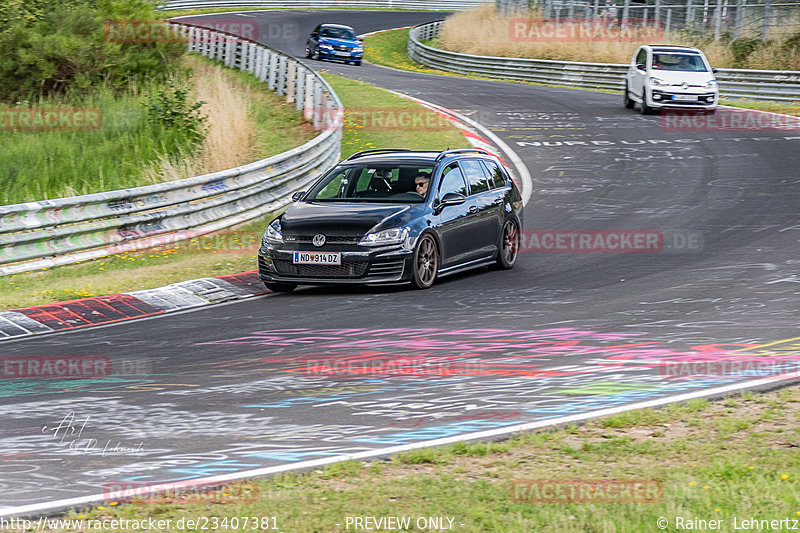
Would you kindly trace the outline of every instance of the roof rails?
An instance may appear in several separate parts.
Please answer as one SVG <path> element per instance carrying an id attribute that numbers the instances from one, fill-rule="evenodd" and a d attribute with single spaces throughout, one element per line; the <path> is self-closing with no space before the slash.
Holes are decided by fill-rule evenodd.
<path id="1" fill-rule="evenodd" d="M 436 162 L 440 160 L 447 156 L 459 153 L 480 153 L 486 155 L 490 155 L 486 150 L 474 148 L 468 149 L 455 149 L 442 151 L 436 158 Z"/>
<path id="2" fill-rule="evenodd" d="M 388 148 L 384 149 L 372 149 L 368 150 L 360 151 L 350 156 L 345 160 L 351 160 L 355 159 L 371 154 L 385 152 L 411 152 L 411 150 L 405 149 L 393 149 Z"/>

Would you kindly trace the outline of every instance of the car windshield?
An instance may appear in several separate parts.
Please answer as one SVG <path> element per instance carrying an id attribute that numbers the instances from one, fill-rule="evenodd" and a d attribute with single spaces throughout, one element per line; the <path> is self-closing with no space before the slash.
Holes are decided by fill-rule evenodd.
<path id="1" fill-rule="evenodd" d="M 340 201 L 374 203 L 422 203 L 427 196 L 429 187 L 421 184 L 429 182 L 433 170 L 432 166 L 416 165 L 338 165 L 310 190 L 304 201 Z M 419 188 L 415 183 L 420 183 Z"/>
<path id="2" fill-rule="evenodd" d="M 356 40 L 356 36 L 355 32 L 351 29 L 347 28 L 336 28 L 326 27 L 321 29 L 320 36 L 324 37 L 351 40 Z"/>
<path id="3" fill-rule="evenodd" d="M 708 70 L 700 55 L 694 54 L 655 53 L 653 57 L 653 68 L 659 70 L 681 71 L 702 72 L 707 72 Z"/>

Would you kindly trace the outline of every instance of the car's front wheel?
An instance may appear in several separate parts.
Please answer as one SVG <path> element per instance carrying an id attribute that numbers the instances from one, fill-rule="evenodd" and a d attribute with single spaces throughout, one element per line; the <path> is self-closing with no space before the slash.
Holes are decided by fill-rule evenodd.
<path id="1" fill-rule="evenodd" d="M 642 115 L 649 115 L 653 113 L 653 110 L 647 104 L 647 96 L 645 91 L 643 91 L 642 96 L 642 101 L 640 105 L 640 111 Z"/>
<path id="2" fill-rule="evenodd" d="M 628 85 L 626 81 L 625 85 L 624 94 L 624 106 L 626 109 L 630 109 L 634 107 L 634 101 L 629 98 Z"/>
<path id="3" fill-rule="evenodd" d="M 309 45 L 307 44 L 305 48 L 305 57 L 307 58 L 311 58 L 312 56 L 312 54 Z"/>
<path id="4" fill-rule="evenodd" d="M 295 290 L 297 286 L 296 284 L 283 283 L 279 283 L 265 282 L 267 289 L 273 292 L 280 293 L 287 293 L 291 292 Z"/>
<path id="5" fill-rule="evenodd" d="M 497 263 L 500 268 L 507 269 L 513 268 L 518 256 L 520 244 L 520 234 L 518 222 L 514 219 L 510 219 L 505 222 L 500 238 L 501 238 L 498 254 Z"/>
<path id="6" fill-rule="evenodd" d="M 321 59 L 320 58 L 319 49 L 318 47 L 315 47 L 312 53 L 312 59 L 317 60 Z"/>
<path id="7" fill-rule="evenodd" d="M 439 262 L 437 246 L 433 238 L 429 235 L 423 235 L 419 240 L 414 253 L 413 262 L 413 270 L 412 285 L 418 289 L 427 289 L 434 283 L 438 270 L 438 262 Z"/>

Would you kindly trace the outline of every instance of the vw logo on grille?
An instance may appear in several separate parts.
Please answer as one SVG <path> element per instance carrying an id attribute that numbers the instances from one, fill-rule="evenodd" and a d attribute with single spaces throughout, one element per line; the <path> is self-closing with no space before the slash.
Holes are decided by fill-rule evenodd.
<path id="1" fill-rule="evenodd" d="M 313 237 L 312 244 L 317 247 L 320 247 L 324 245 L 326 241 L 326 238 L 324 234 L 318 234 Z"/>
<path id="2" fill-rule="evenodd" d="M 685 81 L 682 85 L 682 87 L 684 90 L 688 89 L 688 83 L 686 82 Z"/>

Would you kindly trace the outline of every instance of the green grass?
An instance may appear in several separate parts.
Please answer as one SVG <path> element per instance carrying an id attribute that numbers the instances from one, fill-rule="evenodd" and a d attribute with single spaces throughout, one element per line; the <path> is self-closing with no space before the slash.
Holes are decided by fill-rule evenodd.
<path id="1" fill-rule="evenodd" d="M 85 297 L 117 293 L 156 287 L 188 279 L 229 274 L 255 269 L 257 251 L 263 231 L 273 214 L 238 228 L 222 232 L 219 236 L 203 237 L 175 245 L 142 252 L 123 253 L 78 264 L 0 278 L 0 310 L 17 308 Z M 349 121 L 343 132 L 342 154 L 346 157 L 357 151 L 372 148 L 395 147 L 416 150 L 454 148 L 469 146 L 463 135 L 454 128 L 433 131 L 361 128 Z M 389 111 L 423 111 L 418 104 L 368 84 L 334 76 L 328 75 L 327 79 L 342 98 L 344 104 L 354 109 L 362 108 L 364 102 L 370 102 L 369 107 Z M 286 149 L 302 144 L 303 139 L 292 139 L 282 125 L 294 120 L 281 115 L 272 106 L 264 105 L 270 108 L 259 111 L 272 117 L 260 124 L 266 136 L 288 137 L 292 143 Z M 245 73 L 234 72 L 233 75 L 256 79 Z"/>
<path id="2" fill-rule="evenodd" d="M 157 90 L 156 86 L 149 85 L 131 90 L 120 96 L 115 96 L 109 88 L 100 88 L 86 98 L 71 97 L 40 102 L 37 108 L 88 108 L 100 110 L 102 126 L 92 131 L 24 131 L 0 130 L 0 204 L 10 204 L 118 189 L 139 185 L 143 168 L 158 160 L 160 156 L 174 157 L 181 153 L 192 154 L 192 145 L 179 130 L 148 124 L 146 118 L 146 107 L 142 103 L 146 93 Z"/>
<path id="3" fill-rule="evenodd" d="M 733 531 L 733 518 L 775 520 L 800 518 L 800 457 L 788 435 L 781 431 L 783 425 L 800 417 L 800 385 L 777 392 L 737 397 L 738 405 L 731 414 L 725 401 L 679 404 L 628 417 L 630 424 L 622 428 L 606 419 L 514 436 L 499 443 L 475 442 L 409 452 L 386 460 L 350 461 L 306 473 L 286 474 L 257 480 L 257 501 L 189 504 L 167 501 L 156 504 L 122 504 L 68 513 L 71 518 L 142 518 L 148 516 L 173 519 L 200 514 L 208 516 L 277 516 L 279 530 L 287 532 L 345 531 L 346 516 L 404 516 L 413 517 L 446 516 L 454 518 L 455 530 L 466 532 L 517 532 L 540 531 L 588 532 L 657 531 L 656 522 L 661 516 L 669 519 L 669 531 L 675 531 L 676 518 L 725 520 L 722 531 Z M 611 502 L 558 503 L 514 502 L 509 495 L 513 480 L 569 480 L 588 481 L 597 480 L 652 480 L 660 483 L 664 494 L 657 503 L 621 503 Z M 752 423 L 732 434 L 720 430 L 716 420 L 756 420 L 771 404 L 784 410 L 782 421 Z"/>
<path id="4" fill-rule="evenodd" d="M 600 89 L 579 88 L 554 84 L 535 83 L 518 80 L 495 78 L 473 75 L 467 75 L 430 68 L 411 60 L 406 53 L 409 29 L 399 29 L 380 33 L 366 37 L 365 42 L 366 59 L 371 62 L 380 65 L 413 72 L 452 76 L 465 78 L 528 84 L 616 94 L 620 91 Z M 800 105 L 793 103 L 764 102 L 748 100 L 721 99 L 721 103 L 728 106 L 750 109 L 768 111 L 800 116 Z M 423 42 L 431 47 L 435 44 L 435 40 Z"/>
<path id="5" fill-rule="evenodd" d="M 418 113 L 427 119 L 438 119 L 438 115 L 423 108 L 413 101 L 393 94 L 367 83 L 331 75 L 325 74 L 326 79 L 340 97 L 347 111 L 342 143 L 342 158 L 347 157 L 361 150 L 380 148 L 403 148 L 415 150 L 443 150 L 449 148 L 471 147 L 469 143 L 460 131 L 439 120 L 435 121 L 433 128 L 416 127 L 407 129 L 389 121 L 410 112 Z"/>

